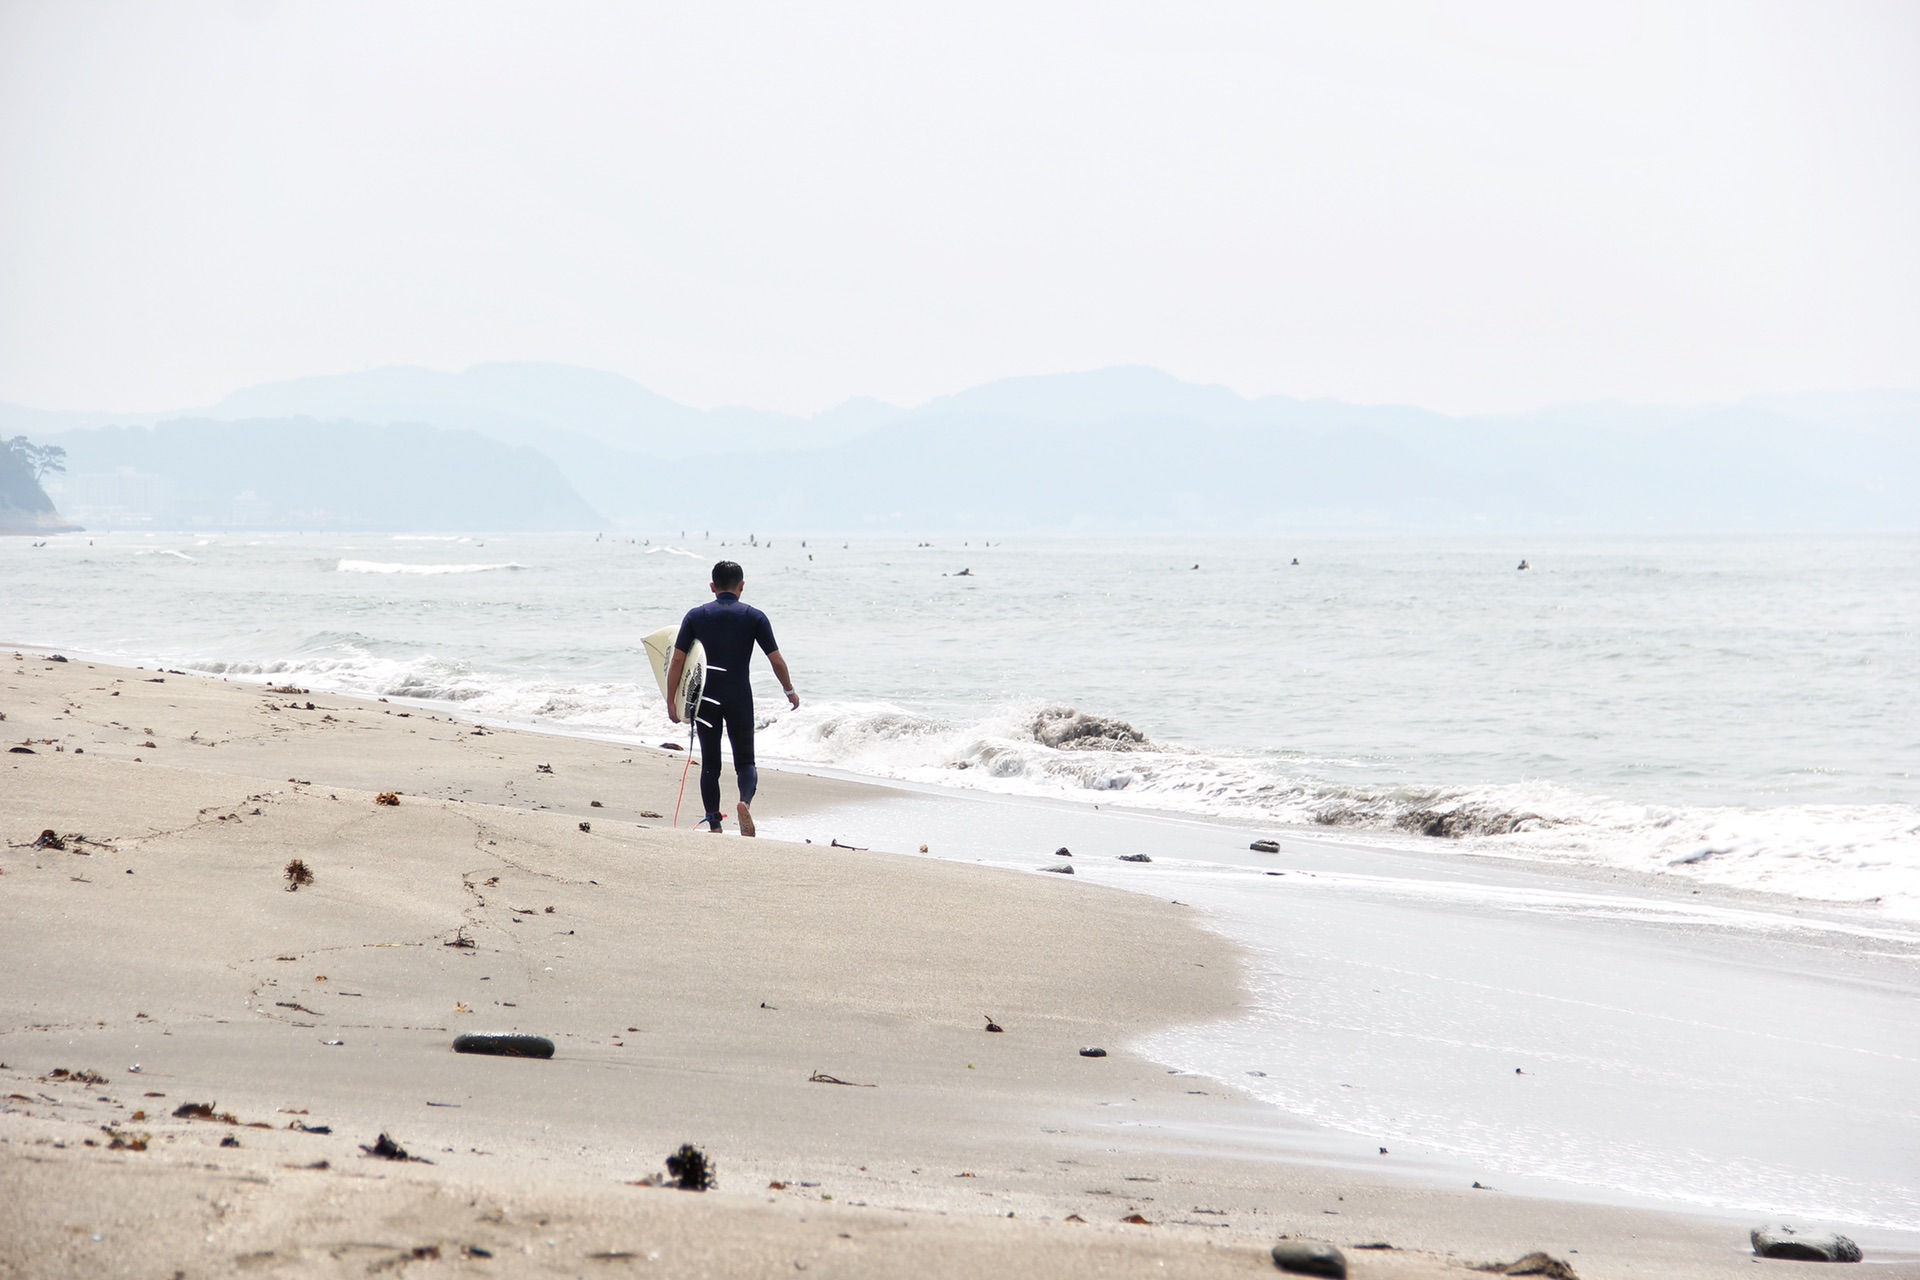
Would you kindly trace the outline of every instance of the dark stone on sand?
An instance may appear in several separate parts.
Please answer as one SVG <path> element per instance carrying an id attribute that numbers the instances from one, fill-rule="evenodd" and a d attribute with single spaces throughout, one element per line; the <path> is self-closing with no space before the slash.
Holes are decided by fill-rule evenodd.
<path id="1" fill-rule="evenodd" d="M 1275 1245 L 1271 1250 L 1274 1263 L 1281 1270 L 1297 1274 L 1327 1277 L 1343 1280 L 1347 1275 L 1345 1258 L 1339 1249 L 1330 1244 L 1309 1241 L 1283 1240 Z"/>
<path id="2" fill-rule="evenodd" d="M 1055 856 L 1062 857 L 1071 857 L 1073 856 L 1067 847 L 1063 846 L 1055 850 Z"/>
<path id="3" fill-rule="evenodd" d="M 1554 1258 L 1542 1251 L 1535 1251 L 1499 1269 L 1499 1274 L 1514 1276 L 1532 1276 L 1543 1277 L 1547 1280 L 1580 1280 L 1569 1264 L 1562 1260 Z"/>
<path id="4" fill-rule="evenodd" d="M 477 1033 L 460 1035 L 452 1044 L 456 1053 L 531 1058 L 550 1059 L 555 1051 L 554 1043 L 545 1037 L 514 1033 Z"/>
<path id="5" fill-rule="evenodd" d="M 660 749 L 672 751 L 683 751 L 685 748 L 680 744 L 672 742 L 664 742 L 659 745 Z"/>
<path id="6" fill-rule="evenodd" d="M 1140 863 L 1150 863 L 1152 860 L 1149 855 L 1141 854 L 1135 854 L 1131 855 L 1122 855 L 1118 856 L 1118 860 L 1127 862 Z"/>
<path id="7" fill-rule="evenodd" d="M 1252 851 L 1266 853 L 1280 853 L 1280 845 L 1278 841 L 1267 839 L 1261 839 L 1250 842 L 1249 849 Z"/>
<path id="8" fill-rule="evenodd" d="M 1090 1046 L 1081 1048 L 1079 1051 L 1080 1056 L 1091 1058 L 1102 1058 L 1108 1055 L 1104 1048 Z"/>
<path id="9" fill-rule="evenodd" d="M 1755 1228 L 1750 1234 L 1754 1255 L 1768 1258 L 1853 1263 L 1860 1262 L 1864 1256 L 1858 1245 L 1847 1237 L 1830 1232 L 1805 1231 L 1782 1223 L 1777 1223 Z"/>
<path id="10" fill-rule="evenodd" d="M 25 746 L 15 746 L 9 749 L 11 753 L 20 754 L 38 754 L 30 748 Z"/>
<path id="11" fill-rule="evenodd" d="M 58 654 L 51 654 L 46 661 L 57 663 L 66 663 L 69 661 L 65 656 Z"/>
<path id="12" fill-rule="evenodd" d="M 1071 875 L 1075 874 L 1073 867 L 1068 865 L 1052 865 L 1039 868 L 1040 871 Z"/>

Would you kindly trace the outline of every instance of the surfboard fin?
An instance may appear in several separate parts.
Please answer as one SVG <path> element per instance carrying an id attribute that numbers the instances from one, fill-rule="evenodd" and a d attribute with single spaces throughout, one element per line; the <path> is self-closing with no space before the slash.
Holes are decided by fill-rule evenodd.
<path id="1" fill-rule="evenodd" d="M 703 727 L 713 727 L 711 723 L 697 717 L 695 717 L 696 723 Z"/>

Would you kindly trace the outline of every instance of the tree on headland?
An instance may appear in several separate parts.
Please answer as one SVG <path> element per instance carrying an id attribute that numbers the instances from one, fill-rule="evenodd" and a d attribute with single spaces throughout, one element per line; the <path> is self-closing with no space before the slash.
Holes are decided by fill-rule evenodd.
<path id="1" fill-rule="evenodd" d="M 47 533 L 76 530 L 78 526 L 60 516 L 54 504 L 39 484 L 39 477 L 50 471 L 65 471 L 65 449 L 55 446 L 35 446 L 21 436 L 0 442 L 0 533 Z"/>
<path id="2" fill-rule="evenodd" d="M 63 447 L 34 445 L 23 434 L 5 442 L 4 447 L 18 462 L 30 469 L 36 484 L 49 472 L 65 472 L 66 451 Z"/>

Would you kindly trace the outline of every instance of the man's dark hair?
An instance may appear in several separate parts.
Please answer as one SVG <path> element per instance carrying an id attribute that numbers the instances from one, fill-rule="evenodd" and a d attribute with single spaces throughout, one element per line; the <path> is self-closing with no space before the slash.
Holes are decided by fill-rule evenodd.
<path id="1" fill-rule="evenodd" d="M 712 571 L 712 584 L 724 591 L 733 591 L 738 589 L 744 581 L 744 571 L 738 563 L 728 560 L 722 560 L 715 564 Z"/>

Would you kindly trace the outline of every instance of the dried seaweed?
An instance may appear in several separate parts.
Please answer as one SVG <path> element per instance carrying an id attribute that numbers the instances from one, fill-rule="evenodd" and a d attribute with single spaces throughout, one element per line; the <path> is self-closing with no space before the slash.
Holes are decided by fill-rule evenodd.
<path id="1" fill-rule="evenodd" d="M 665 1162 L 668 1173 L 674 1178 L 676 1187 L 683 1190 L 703 1192 L 717 1186 L 716 1170 L 705 1154 L 691 1144 L 682 1144 L 675 1152 L 667 1157 Z"/>
<path id="2" fill-rule="evenodd" d="M 421 1157 L 413 1156 L 383 1132 L 378 1135 L 376 1143 L 372 1145 L 360 1144 L 360 1149 L 370 1156 L 400 1162 L 434 1163 Z"/>

